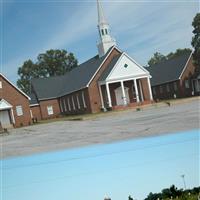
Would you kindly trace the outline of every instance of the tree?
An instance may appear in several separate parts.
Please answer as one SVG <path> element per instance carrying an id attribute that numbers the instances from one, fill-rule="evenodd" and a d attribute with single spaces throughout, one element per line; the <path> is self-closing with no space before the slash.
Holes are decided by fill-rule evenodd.
<path id="1" fill-rule="evenodd" d="M 174 52 L 175 53 L 171 52 L 166 56 L 167 59 L 171 59 L 175 57 L 183 54 L 188 52 L 191 53 L 192 51 L 192 50 L 188 48 L 183 48 L 185 49 L 178 49 Z"/>
<path id="2" fill-rule="evenodd" d="M 185 49 L 178 49 L 174 52 L 171 52 L 167 55 L 166 56 L 158 52 L 154 53 L 153 57 L 149 59 L 151 60 L 148 61 L 148 66 L 150 66 L 160 63 L 160 62 L 168 60 L 180 55 L 181 55 L 187 52 L 191 53 L 192 51 L 192 50 L 188 48 L 183 48 Z"/>
<path id="3" fill-rule="evenodd" d="M 78 62 L 73 53 L 69 53 L 65 50 L 57 50 L 50 49 L 52 50 L 49 50 L 44 53 L 39 54 L 35 63 L 33 61 L 29 60 L 25 61 L 22 66 L 18 68 L 18 74 L 20 77 L 17 82 L 18 87 L 22 89 L 26 94 L 30 93 L 30 83 L 32 78 L 39 78 L 63 75 L 64 74 L 70 71 L 78 65 Z"/>
<path id="4" fill-rule="evenodd" d="M 20 76 L 20 80 L 19 78 L 17 82 L 18 87 L 22 89 L 25 93 L 29 93 L 30 89 L 30 80 L 33 78 L 39 77 L 39 69 L 38 65 L 33 63 L 33 61 L 29 60 L 28 60 L 24 62 L 23 66 L 18 69 L 18 75 Z"/>
<path id="5" fill-rule="evenodd" d="M 199 74 L 200 72 L 200 13 L 197 13 L 193 20 L 192 25 L 194 28 L 193 33 L 194 35 L 192 39 L 192 43 L 191 43 L 194 48 L 193 58 L 195 66 L 196 66 L 195 74 Z"/>
<path id="6" fill-rule="evenodd" d="M 128 197 L 128 200 L 133 200 L 133 199 L 130 194 Z"/>
<path id="7" fill-rule="evenodd" d="M 148 65 L 151 66 L 160 62 L 166 60 L 166 57 L 162 54 L 158 52 L 157 52 L 155 53 L 154 53 L 153 57 L 149 59 L 151 60 L 148 61 Z"/>

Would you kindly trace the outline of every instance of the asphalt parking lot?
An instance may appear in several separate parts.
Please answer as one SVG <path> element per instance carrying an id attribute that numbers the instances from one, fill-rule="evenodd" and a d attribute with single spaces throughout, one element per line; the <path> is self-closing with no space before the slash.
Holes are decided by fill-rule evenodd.
<path id="1" fill-rule="evenodd" d="M 110 143 L 116 141 L 142 137 L 160 135 L 169 133 L 185 131 L 193 129 L 198 129 L 200 126 L 199 122 L 200 104 L 200 98 L 196 98 L 189 101 L 185 101 L 168 106 L 168 105 L 157 107 L 154 106 L 138 111 L 131 109 L 126 111 L 114 113 L 95 118 L 93 118 L 81 121 L 61 121 L 37 125 L 16 129 L 10 130 L 8 134 L 4 134 L 0 136 L 2 150 L 1 153 L 1 158 L 26 155 L 36 153 L 58 150 L 102 143 Z"/>

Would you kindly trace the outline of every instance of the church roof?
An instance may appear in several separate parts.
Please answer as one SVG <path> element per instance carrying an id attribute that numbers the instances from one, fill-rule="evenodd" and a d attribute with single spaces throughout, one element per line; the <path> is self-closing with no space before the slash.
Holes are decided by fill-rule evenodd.
<path id="1" fill-rule="evenodd" d="M 151 85 L 154 86 L 177 80 L 179 80 L 180 77 L 185 68 L 186 65 L 188 61 L 191 56 L 191 54 L 190 52 L 186 52 L 179 56 L 177 56 L 173 58 L 159 63 L 152 66 L 146 68 L 150 73 L 152 77 L 151 80 Z"/>
<path id="2" fill-rule="evenodd" d="M 115 65 L 118 61 L 121 56 L 121 54 L 118 54 L 120 55 L 115 56 L 112 60 L 109 65 L 106 69 L 102 74 L 99 79 L 99 81 L 104 81 L 108 76 L 112 70 Z"/>
<path id="3" fill-rule="evenodd" d="M 30 99 L 31 98 L 29 102 L 30 102 L 30 106 L 34 106 L 39 104 L 36 96 L 35 93 L 30 93 L 32 94 L 29 94 Z"/>
<path id="4" fill-rule="evenodd" d="M 36 94 L 38 99 L 40 100 L 51 99 L 63 96 L 79 90 L 85 88 L 86 88 L 90 81 L 98 70 L 101 65 L 104 61 L 105 59 L 111 52 L 115 47 L 111 47 L 108 51 L 102 58 L 97 55 L 83 63 L 69 72 L 64 75 L 60 76 L 50 77 L 46 78 L 32 79 L 32 85 Z"/>

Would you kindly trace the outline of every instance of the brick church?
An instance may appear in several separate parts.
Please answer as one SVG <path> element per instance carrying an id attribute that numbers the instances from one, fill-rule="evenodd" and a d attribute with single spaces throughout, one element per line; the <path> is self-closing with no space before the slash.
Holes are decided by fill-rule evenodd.
<path id="1" fill-rule="evenodd" d="M 149 72 L 135 61 L 126 53 L 120 50 L 116 45 L 116 41 L 112 38 L 109 25 L 105 18 L 102 7 L 99 1 L 97 1 L 98 15 L 98 21 L 99 43 L 97 46 L 98 50 L 98 54 L 81 64 L 76 68 L 62 76 L 51 77 L 47 78 L 33 79 L 32 82 L 31 107 L 31 112 L 33 117 L 39 119 L 46 119 L 67 114 L 75 114 L 94 113 L 102 111 L 120 109 L 133 106 L 150 103 L 153 100 L 152 95 L 150 81 L 151 76 Z"/>

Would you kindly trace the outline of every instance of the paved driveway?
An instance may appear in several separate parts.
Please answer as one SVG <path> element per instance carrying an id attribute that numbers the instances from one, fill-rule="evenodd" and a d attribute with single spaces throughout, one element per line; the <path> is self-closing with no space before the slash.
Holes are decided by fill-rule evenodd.
<path id="1" fill-rule="evenodd" d="M 109 143 L 114 141 L 162 134 L 195 129 L 199 128 L 199 111 L 200 99 L 194 99 L 187 102 L 183 102 L 179 104 L 172 104 L 171 106 L 153 107 L 139 111 L 131 110 L 104 115 L 97 118 L 80 121 L 62 121 L 39 125 L 32 126 L 11 130 L 9 134 L 7 135 L 0 136 L 2 147 L 2 153 L 1 157 L 5 158 L 6 157 L 26 155 L 29 154 L 56 150 L 82 146 L 101 143 Z"/>

